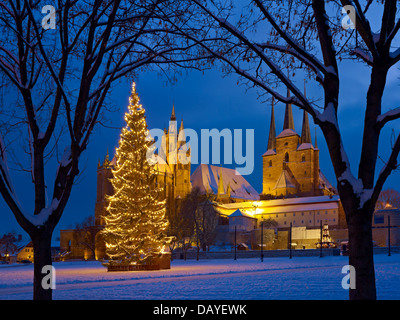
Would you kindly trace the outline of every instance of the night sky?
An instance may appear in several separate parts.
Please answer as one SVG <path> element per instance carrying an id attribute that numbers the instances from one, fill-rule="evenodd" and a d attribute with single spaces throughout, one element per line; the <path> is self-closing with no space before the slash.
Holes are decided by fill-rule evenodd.
<path id="1" fill-rule="evenodd" d="M 155 73 L 143 73 L 136 81 L 138 94 L 145 109 L 149 128 L 167 128 L 173 103 L 174 103 L 178 125 L 183 117 L 185 128 L 192 128 L 200 134 L 200 129 L 254 129 L 255 139 L 254 172 L 244 178 L 260 193 L 262 190 L 262 154 L 266 151 L 270 118 L 270 103 L 261 101 L 258 97 L 256 89 L 249 89 L 242 85 L 237 85 L 237 75 L 223 77 L 217 69 L 203 73 L 194 71 L 185 76 L 179 77 L 176 85 L 166 85 L 164 79 Z M 118 143 L 120 130 L 98 126 L 91 138 L 87 149 L 81 158 L 80 168 L 83 172 L 73 189 L 69 202 L 52 238 L 59 237 L 59 230 L 69 228 L 89 215 L 94 215 L 96 192 L 96 173 L 98 160 L 103 160 L 108 148 L 111 154 Z M 352 165 L 353 175 L 357 173 L 361 145 L 363 122 L 363 115 L 370 75 L 370 70 L 362 64 L 345 61 L 340 64 L 340 82 L 339 124 L 342 131 L 345 147 Z M 127 109 L 130 92 L 130 84 L 126 83 L 115 87 L 111 93 L 114 108 L 119 108 L 119 111 L 108 113 L 108 126 L 119 127 L 124 125 L 123 116 Z M 398 79 L 400 71 L 394 67 L 389 74 L 383 102 L 383 111 L 398 107 Z M 317 129 L 318 146 L 320 150 L 320 168 L 331 183 L 336 187 L 336 181 L 326 145 L 321 130 Z M 1 208 L 0 217 L 1 221 L 0 234 L 11 231 L 27 236 L 19 225 L 3 200 L 1 198 L 0 203 Z M 388 158 L 392 129 L 399 133 L 399 122 L 395 122 L 382 131 L 379 155 L 384 160 Z M 15 177 L 17 193 L 22 204 L 29 202 L 26 191 L 31 182 L 29 174 L 25 176 L 12 172 Z M 278 103 L 275 108 L 277 135 L 282 130 L 284 109 L 284 104 Z M 296 133 L 301 134 L 302 111 L 295 107 L 293 109 Z M 310 81 L 307 85 L 307 96 L 322 97 L 322 90 Z M 399 190 L 397 182 L 400 176 L 396 171 L 387 181 L 383 189 L 394 188 Z M 314 125 L 310 116 L 311 135 L 314 144 Z M 378 158 L 378 173 L 383 163 Z M 196 169 L 197 165 L 192 165 L 192 172 Z M 299 87 L 304 87 L 300 82 Z"/>

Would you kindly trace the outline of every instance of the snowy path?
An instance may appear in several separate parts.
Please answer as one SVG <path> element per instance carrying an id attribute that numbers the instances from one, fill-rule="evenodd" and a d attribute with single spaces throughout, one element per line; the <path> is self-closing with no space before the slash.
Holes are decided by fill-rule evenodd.
<path id="1" fill-rule="evenodd" d="M 344 275 L 340 269 L 349 262 L 346 257 L 303 257 L 294 259 L 282 258 L 266 258 L 262 264 L 259 259 L 225 260 L 173 261 L 171 270 L 144 272 L 106 272 L 99 262 L 73 262 L 55 263 L 57 287 L 54 291 L 54 299 L 78 300 L 103 299 L 194 299 L 198 300 L 211 299 L 261 300 L 268 299 L 347 299 L 349 293 L 340 286 Z M 389 256 L 376 254 L 375 258 L 378 298 L 383 299 L 400 299 L 400 255 Z M 32 299 L 32 265 L 22 267 L 0 268 L 0 299 Z"/>

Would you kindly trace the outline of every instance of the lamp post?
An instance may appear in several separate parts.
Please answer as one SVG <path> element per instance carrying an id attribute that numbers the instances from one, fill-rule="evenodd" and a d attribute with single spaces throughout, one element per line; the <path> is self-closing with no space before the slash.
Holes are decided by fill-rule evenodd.
<path id="1" fill-rule="evenodd" d="M 391 256 L 391 251 L 390 236 L 390 227 L 391 229 L 390 222 L 390 215 L 388 215 L 388 256 Z"/>
<path id="2" fill-rule="evenodd" d="M 263 262 L 263 256 L 264 258 L 263 251 L 263 220 L 261 223 L 261 262 Z"/>
<path id="3" fill-rule="evenodd" d="M 292 259 L 292 222 L 290 222 L 289 237 L 289 259 Z"/>
<path id="4" fill-rule="evenodd" d="M 322 243 L 323 237 L 322 222 L 322 218 L 320 221 L 320 259 L 322 256 Z"/>
<path id="5" fill-rule="evenodd" d="M 237 242 L 236 237 L 237 228 L 235 225 L 234 234 L 234 260 L 237 260 L 236 249 L 237 251 L 237 247 L 236 240 Z"/>

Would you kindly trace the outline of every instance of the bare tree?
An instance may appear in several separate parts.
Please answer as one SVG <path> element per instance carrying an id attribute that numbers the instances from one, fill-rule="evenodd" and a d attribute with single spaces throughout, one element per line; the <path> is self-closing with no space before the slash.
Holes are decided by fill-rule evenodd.
<path id="1" fill-rule="evenodd" d="M 81 222 L 75 224 L 73 236 L 74 242 L 78 247 L 82 247 L 84 250 L 88 250 L 91 254 L 90 253 L 89 259 L 95 259 L 95 254 L 96 238 L 97 232 L 101 229 L 95 225 L 95 218 L 91 215 L 86 218 Z"/>
<path id="2" fill-rule="evenodd" d="M 387 207 L 388 205 L 394 208 L 400 208 L 400 193 L 397 191 L 393 189 L 386 189 L 381 192 L 376 203 L 376 209 L 383 209 Z"/>
<path id="3" fill-rule="evenodd" d="M 0 239 L 0 255 L 13 254 L 17 253 L 17 249 L 18 249 L 17 245 L 15 244 L 17 241 L 17 237 L 15 232 L 14 231 L 3 235 Z"/>
<path id="4" fill-rule="evenodd" d="M 349 289 L 349 298 L 354 299 L 376 299 L 376 294 L 371 225 L 375 204 L 387 178 L 398 165 L 397 160 L 400 149 L 400 135 L 395 141 L 389 155 L 380 171 L 377 163 L 379 140 L 382 129 L 394 120 L 400 118 L 400 106 L 388 111 L 383 111 L 382 100 L 388 73 L 400 61 L 400 49 L 395 48 L 400 26 L 400 20 L 398 16 L 398 0 L 373 1 L 343 0 L 339 1 L 305 0 L 250 0 L 246 3 L 233 1 L 205 1 L 192 0 L 193 6 L 199 10 L 196 26 L 203 26 L 203 32 L 180 29 L 190 40 L 198 43 L 204 55 L 213 55 L 212 62 L 216 59 L 222 62 L 222 70 L 227 73 L 237 73 L 248 86 L 258 88 L 261 97 L 270 96 L 281 102 L 293 104 L 309 113 L 321 129 L 326 140 L 337 181 L 337 187 L 347 220 L 350 247 L 349 262 L 356 270 L 356 289 Z M 357 174 L 351 169 L 338 120 L 339 103 L 340 63 L 344 58 L 355 67 L 359 62 L 370 68 L 370 83 L 363 108 L 365 112 L 362 146 Z M 304 94 L 303 87 L 304 76 L 313 81 L 313 86 L 319 89 L 322 99 Z M 343 7 L 355 25 L 355 29 L 344 30 L 341 23 Z M 378 21 L 376 30 L 372 30 L 370 18 Z M 377 11 L 382 13 L 380 17 L 376 17 Z M 286 95 L 287 90 L 292 94 Z"/>
<path id="5" fill-rule="evenodd" d="M 30 236 L 33 242 L 35 259 L 34 270 L 34 299 L 52 299 L 52 289 L 44 290 L 41 285 L 43 266 L 52 264 L 50 245 L 52 233 L 60 218 L 69 199 L 72 187 L 79 172 L 79 160 L 88 143 L 92 132 L 102 112 L 113 83 L 123 79 L 148 66 L 158 64 L 160 72 L 166 73 L 167 68 L 186 67 L 181 55 L 184 51 L 190 58 L 191 45 L 177 36 L 173 37 L 169 34 L 174 28 L 169 21 L 177 25 L 184 23 L 181 17 L 186 8 L 183 1 L 157 0 L 130 1 L 112 0 L 79 1 L 75 0 L 52 1 L 11 0 L 0 2 L 0 71 L 13 87 L 4 94 L 6 103 L 17 110 L 18 118 L 9 118 L 17 124 L 13 131 L 23 146 L 21 151 L 16 151 L 17 143 L 7 144 L 3 131 L 0 137 L 0 192 L 20 225 Z M 7 156 L 16 155 L 24 170 L 29 172 L 32 178 L 34 203 L 30 212 L 28 203 L 19 203 Z M 42 24 L 42 6 L 51 4 L 55 7 L 55 14 Z M 54 30 L 51 24 L 51 19 L 55 19 Z M 58 158 L 57 150 L 64 150 Z M 22 160 L 24 153 L 27 160 Z"/>
<path id="6" fill-rule="evenodd" d="M 195 240 L 197 249 L 197 261 L 199 258 L 199 252 L 201 248 L 204 252 L 215 242 L 216 228 L 218 221 L 218 217 L 216 211 L 213 206 L 212 201 L 213 195 L 209 193 L 204 193 L 197 187 L 192 189 L 190 193 L 185 198 L 183 201 L 181 214 L 184 219 L 192 224 L 192 234 Z"/>

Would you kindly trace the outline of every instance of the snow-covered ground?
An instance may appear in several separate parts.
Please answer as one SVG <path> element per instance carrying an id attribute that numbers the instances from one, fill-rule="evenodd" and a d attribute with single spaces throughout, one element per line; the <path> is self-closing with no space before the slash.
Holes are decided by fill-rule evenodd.
<path id="1" fill-rule="evenodd" d="M 53 292 L 53 299 L 75 300 L 106 299 L 158 299 L 215 300 L 314 299 L 348 299 L 348 291 L 342 288 L 342 267 L 348 264 L 348 258 L 340 256 L 323 257 L 265 258 L 263 263 L 260 259 L 218 260 L 185 261 L 179 260 L 173 261 L 171 269 L 160 271 L 108 272 L 98 261 L 75 261 L 54 263 L 56 274 L 56 288 Z M 32 287 L 33 265 L 1 265 L 0 270 L 0 299 L 32 299 Z M 378 299 L 400 299 L 400 254 L 394 254 L 389 257 L 383 253 L 374 256 L 375 262 L 377 291 Z"/>

